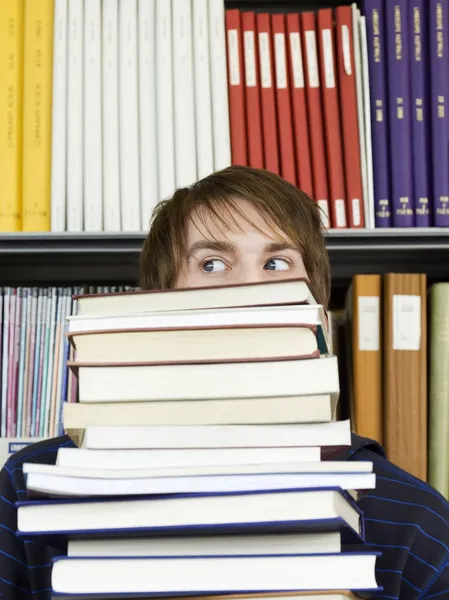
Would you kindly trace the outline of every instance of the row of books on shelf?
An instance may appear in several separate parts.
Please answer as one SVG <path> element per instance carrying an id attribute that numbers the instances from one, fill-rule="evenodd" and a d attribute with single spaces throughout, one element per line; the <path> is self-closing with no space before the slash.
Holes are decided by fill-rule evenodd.
<path id="1" fill-rule="evenodd" d="M 238 423 L 242 415 L 253 425 L 280 414 L 285 422 L 293 422 L 307 414 L 309 419 L 329 417 L 328 386 L 335 376 L 332 358 L 320 363 L 321 378 L 314 377 L 316 363 L 302 357 L 332 353 L 339 358 L 339 379 L 342 392 L 338 416 L 350 419 L 353 431 L 384 444 L 390 460 L 436 488 L 449 498 L 449 463 L 446 459 L 448 394 L 445 373 L 448 347 L 449 283 L 431 285 L 429 302 L 424 274 L 356 275 L 347 294 L 347 307 L 330 311 L 330 334 L 323 324 L 323 309 L 314 305 L 298 306 L 298 298 L 308 299 L 297 281 L 277 285 L 276 296 L 259 294 L 258 285 L 179 292 L 141 292 L 113 293 L 120 288 L 61 289 L 9 288 L 2 289 L 1 435 L 16 444 L 25 438 L 44 438 L 68 431 L 79 436 L 87 423 L 164 425 L 170 422 L 180 425 Z M 245 396 L 244 380 L 239 380 L 237 374 L 259 381 L 259 395 L 271 391 L 271 399 L 255 400 Z M 235 303 L 242 308 L 208 310 L 219 302 L 231 308 Z M 182 310 L 183 293 L 188 295 L 189 312 Z M 222 400 L 225 389 L 234 399 L 232 405 Z M 281 362 L 286 354 L 298 355 L 297 361 Z M 168 365 L 172 374 L 169 387 L 165 381 Z M 105 364 L 121 365 L 113 373 Z M 81 385 L 73 370 L 83 374 Z M 268 368 L 264 360 L 277 359 Z M 272 384 L 264 381 L 270 371 Z M 79 366 L 67 368 L 67 360 Z"/>
<path id="2" fill-rule="evenodd" d="M 0 200 L 0 231 L 146 231 L 154 204 L 181 187 L 231 164 L 242 164 L 274 171 L 313 197 L 322 208 L 324 225 L 333 228 L 449 226 L 449 150 L 446 142 L 449 131 L 448 94 L 447 4 L 436 0 L 364 0 L 361 12 L 356 5 L 314 11 L 267 14 L 225 8 L 224 0 L 51 0 L 11 0 L 0 7 L 0 116 L 0 162 L 2 193 Z"/>
<path id="3" fill-rule="evenodd" d="M 69 319 L 69 333 L 78 353 L 70 363 L 78 380 L 79 404 L 65 404 L 62 423 L 75 443 L 59 448 L 54 466 L 24 460 L 25 487 L 18 506 L 17 535 L 28 541 L 66 537 L 67 552 L 55 549 L 51 570 L 51 589 L 54 597 L 69 600 L 135 598 L 171 596 L 254 597 L 342 600 L 383 591 L 375 569 L 379 554 L 365 545 L 364 516 L 356 501 L 377 484 L 371 461 L 347 461 L 337 456 L 352 444 L 349 420 L 335 420 L 339 389 L 338 360 L 332 353 L 323 307 L 316 303 L 305 280 L 294 280 L 250 285 L 158 292 L 80 296 L 77 315 Z M 162 423 L 153 417 L 167 406 Z M 122 419 L 113 409 L 122 407 Z"/>

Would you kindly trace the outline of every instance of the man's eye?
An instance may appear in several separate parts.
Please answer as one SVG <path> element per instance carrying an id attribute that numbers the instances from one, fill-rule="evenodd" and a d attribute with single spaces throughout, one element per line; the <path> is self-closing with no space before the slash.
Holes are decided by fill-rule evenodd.
<path id="1" fill-rule="evenodd" d="M 217 272 L 224 271 L 227 269 L 226 265 L 222 260 L 218 259 L 211 259 L 202 263 L 202 270 L 205 272 Z"/>
<path id="2" fill-rule="evenodd" d="M 273 258 L 275 259 L 270 259 L 264 266 L 265 271 L 266 270 L 275 270 L 284 271 L 289 269 L 290 268 L 290 264 L 286 260 L 279 258 Z"/>

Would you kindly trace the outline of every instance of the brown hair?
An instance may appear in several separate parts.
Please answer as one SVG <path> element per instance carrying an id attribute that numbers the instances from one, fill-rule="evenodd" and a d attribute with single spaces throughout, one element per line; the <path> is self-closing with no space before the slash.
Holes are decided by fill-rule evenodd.
<path id="1" fill-rule="evenodd" d="M 153 212 L 151 226 L 142 250 L 140 268 L 140 285 L 142 289 L 165 289 L 174 287 L 178 275 L 185 264 L 186 250 L 186 224 L 194 211 L 204 226 L 206 214 L 225 231 L 237 226 L 234 216 L 236 212 L 249 222 L 246 216 L 235 202 L 235 198 L 243 198 L 254 206 L 259 214 L 280 238 L 288 238 L 300 251 L 317 301 L 328 307 L 330 283 L 330 271 L 329 260 L 323 236 L 319 207 L 310 197 L 280 177 L 268 171 L 240 166 L 231 166 L 208 176 L 188 187 L 178 189 L 171 198 L 160 202 Z"/>

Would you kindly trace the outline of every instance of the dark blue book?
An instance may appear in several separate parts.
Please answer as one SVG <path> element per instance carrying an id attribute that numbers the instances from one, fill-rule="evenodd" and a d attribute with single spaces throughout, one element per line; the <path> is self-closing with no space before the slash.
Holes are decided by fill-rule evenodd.
<path id="1" fill-rule="evenodd" d="M 431 154 L 433 170 L 433 203 L 434 225 L 438 227 L 449 227 L 449 112 L 448 99 L 449 71 L 448 36 L 449 30 L 448 15 L 448 0 L 429 0 L 430 73 L 431 77 L 431 103 L 432 150 Z"/>
<path id="2" fill-rule="evenodd" d="M 372 150 L 373 160 L 374 205 L 375 209 L 375 224 L 376 228 L 392 227 L 391 192 L 391 174 L 388 133 L 389 129 L 389 118 L 386 76 L 387 77 L 385 14 L 384 0 L 365 0 L 363 4 L 363 11 L 366 18 L 369 70 L 371 111 Z"/>
<path id="3" fill-rule="evenodd" d="M 385 2 L 386 16 L 388 88 L 389 98 L 389 135 L 391 166 L 391 195 L 393 223 L 393 227 L 413 227 L 415 222 L 413 200 L 413 179 L 411 105 L 410 70 L 410 37 L 408 33 L 408 15 L 411 5 L 410 0 L 397 0 Z"/>
<path id="4" fill-rule="evenodd" d="M 412 133 L 413 143 L 412 148 L 414 193 L 413 202 L 415 209 L 415 226 L 420 227 L 429 227 L 431 223 L 431 203 L 430 146 L 431 119 L 429 102 L 430 98 L 430 65 L 428 47 L 428 11 L 429 7 L 428 0 L 411 0 L 408 23 L 409 38 L 412 40 L 410 56 L 410 69 L 412 104 Z"/>

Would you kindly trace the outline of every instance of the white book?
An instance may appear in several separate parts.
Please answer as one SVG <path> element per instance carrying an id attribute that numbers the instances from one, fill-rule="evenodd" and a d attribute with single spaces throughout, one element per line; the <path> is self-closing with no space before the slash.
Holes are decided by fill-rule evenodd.
<path id="1" fill-rule="evenodd" d="M 365 203 L 367 206 L 365 213 L 367 218 L 366 227 L 370 229 L 375 229 L 374 183 L 373 174 L 372 139 L 371 126 L 371 106 L 369 76 L 368 52 L 366 23 L 366 16 L 361 16 L 359 21 L 360 35 L 362 70 L 363 100 L 363 110 L 365 133 L 366 157 L 367 183 L 367 195 Z"/>
<path id="2" fill-rule="evenodd" d="M 90 477 L 88 472 L 81 477 L 73 477 L 66 475 L 39 473 L 27 473 L 27 491 L 50 496 L 71 497 L 113 496 L 117 497 L 141 495 L 232 493 L 255 491 L 293 489 L 339 488 L 343 490 L 367 490 L 375 488 L 376 477 L 374 473 L 288 473 L 234 474 L 170 476 L 143 478 L 106 478 Z"/>
<path id="3" fill-rule="evenodd" d="M 349 420 L 324 423 L 257 425 L 217 425 L 199 426 L 161 425 L 145 426 L 141 425 L 124 427 L 118 426 L 93 425 L 86 428 L 83 444 L 83 448 L 92 450 L 157 449 L 192 449 L 267 448 L 296 448 L 330 446 L 349 446 L 351 442 L 351 434 Z"/>
<path id="4" fill-rule="evenodd" d="M 141 231 L 140 186 L 139 145 L 138 92 L 138 48 L 137 13 L 137 0 L 119 0 L 119 119 L 121 207 L 122 231 Z"/>
<path id="5" fill-rule="evenodd" d="M 209 555 L 280 554 L 301 554 L 341 552 L 341 537 L 339 532 L 319 532 L 315 533 L 293 533 L 261 534 L 257 535 L 245 534 L 231 536 L 225 535 L 191 537 L 193 536 L 148 538 L 100 539 L 69 539 L 67 556 L 96 556 L 100 557 L 113 556 L 121 557 L 126 556 L 170 556 L 191 555 L 204 556 Z"/>
<path id="6" fill-rule="evenodd" d="M 68 9 L 67 0 L 56 0 L 54 6 L 54 40 L 53 63 L 52 120 L 52 155 L 51 178 L 51 231 L 56 232 L 66 231 L 66 200 L 67 178 L 66 146 L 67 142 L 67 47 L 68 23 Z"/>
<path id="7" fill-rule="evenodd" d="M 16 437 L 2 437 L 0 440 L 0 465 L 2 466 L 5 464 L 9 457 L 32 444 L 37 443 L 44 440 L 44 438 Z"/>
<path id="8" fill-rule="evenodd" d="M 197 158 L 197 173 L 199 180 L 214 171 L 214 156 L 212 122 L 212 98 L 210 64 L 209 47 L 209 21 L 208 0 L 193 0 L 193 34 L 194 68 L 195 99 Z"/>
<path id="9" fill-rule="evenodd" d="M 118 0 L 102 0 L 102 113 L 103 125 L 102 129 L 103 139 L 103 220 L 104 230 L 110 232 L 117 232 L 121 230 L 120 182 L 119 127 L 119 100 L 118 71 Z"/>
<path id="10" fill-rule="evenodd" d="M 69 14 L 68 39 L 68 76 L 67 99 L 67 230 L 73 232 L 81 232 L 83 228 L 83 181 L 84 177 L 83 168 L 83 115 L 84 99 L 83 88 L 84 80 L 83 76 L 84 32 L 83 22 L 84 0 L 68 0 Z"/>
<path id="11" fill-rule="evenodd" d="M 247 464 L 259 464 L 265 462 L 317 462 L 321 460 L 319 447 L 253 448 L 240 449 L 236 448 L 216 448 L 198 449 L 192 448 L 152 450 L 148 449 L 126 450 L 109 450 L 77 448 L 62 448 L 58 449 L 56 464 L 61 467 L 66 467 L 92 469 L 109 469 L 113 471 L 120 469 L 129 469 L 131 464 L 133 469 L 146 468 L 165 468 L 180 467 L 190 465 L 202 466 L 206 465 Z"/>
<path id="12" fill-rule="evenodd" d="M 69 532 L 82 530 L 88 532 L 102 532 L 102 538 L 109 531 L 116 535 L 119 530 L 124 532 L 135 529 L 171 528 L 172 534 L 178 528 L 195 530 L 198 525 L 203 525 L 209 530 L 219 528 L 222 533 L 231 533 L 235 524 L 243 523 L 248 525 L 248 529 L 268 524 L 274 526 L 287 522 L 295 523 L 301 529 L 302 523 L 312 520 L 324 520 L 337 521 L 335 529 L 339 530 L 338 523 L 360 533 L 362 524 L 360 512 L 348 502 L 346 495 L 336 490 L 289 490 L 274 492 L 267 490 L 263 494 L 255 493 L 185 497 L 126 499 L 126 510 L 123 510 L 123 500 L 112 499 L 62 503 L 51 499 L 41 503 L 29 503 L 18 507 L 18 531 L 23 532 Z"/>
<path id="13" fill-rule="evenodd" d="M 156 96 L 156 56 L 155 33 L 155 0 L 138 0 L 138 44 L 139 54 L 138 69 L 139 85 L 140 163 L 141 231 L 148 231 L 152 212 L 158 201 L 158 172 L 157 139 Z"/>
<path id="14" fill-rule="evenodd" d="M 225 9 L 224 0 L 209 0 L 208 4 L 209 12 L 210 69 L 211 75 L 213 137 L 214 149 L 214 170 L 219 170 L 228 167 L 231 163 L 230 122 L 228 98 L 228 87 L 226 49 L 225 16 Z"/>
<path id="15" fill-rule="evenodd" d="M 276 593 L 295 590 L 329 590 L 362 589 L 376 590 L 377 586 L 375 567 L 377 556 L 375 552 L 299 555 L 229 556 L 140 558 L 132 560 L 114 557 L 101 560 L 94 558 L 59 557 L 53 564 L 52 575 L 53 590 L 58 594 L 71 594 L 82 593 L 87 589 L 93 594 L 121 594 L 132 593 L 153 596 L 169 595 L 174 596 L 213 594 L 245 594 L 260 590 Z"/>
<path id="16" fill-rule="evenodd" d="M 360 40 L 360 28 L 359 24 L 360 18 L 360 12 L 355 2 L 351 5 L 352 13 L 353 38 L 355 75 L 356 85 L 357 111 L 357 116 L 359 135 L 360 158 L 361 164 L 362 185 L 363 199 L 363 206 L 365 223 L 369 223 L 368 196 L 367 164 L 366 151 L 365 124 L 363 95 L 362 62 Z"/>
<path id="17" fill-rule="evenodd" d="M 196 156 L 195 104 L 194 89 L 192 18 L 192 11 L 191 0 L 172 0 L 172 30 L 173 52 L 173 80 L 175 144 L 175 179 L 177 187 L 183 187 L 193 184 L 197 179 Z"/>
<path id="18" fill-rule="evenodd" d="M 101 232 L 103 228 L 102 131 L 102 108 L 101 69 L 102 65 L 101 50 L 102 15 L 101 6 L 101 0 L 86 0 L 84 10 L 84 163 L 84 230 L 90 232 Z"/>
<path id="19" fill-rule="evenodd" d="M 156 99 L 157 121 L 158 183 L 159 199 L 163 199 L 172 195 L 176 188 L 175 175 L 174 117 L 173 98 L 173 73 L 172 40 L 172 19 L 171 2 L 167 0 L 156 0 Z"/>

